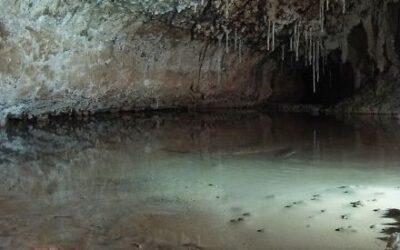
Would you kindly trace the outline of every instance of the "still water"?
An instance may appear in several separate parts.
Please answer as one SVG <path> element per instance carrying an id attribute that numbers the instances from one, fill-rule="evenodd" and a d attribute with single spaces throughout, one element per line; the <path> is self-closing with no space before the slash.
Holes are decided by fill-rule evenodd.
<path id="1" fill-rule="evenodd" d="M 15 122 L 0 130 L 0 249 L 71 249 L 248 250 L 385 250 L 385 240 L 392 232 L 400 231 L 400 134 L 398 121 L 387 118 L 356 117 L 338 118 L 283 114 L 268 114 L 256 111 L 219 111 L 211 113 L 153 113 L 112 115 L 81 120 L 54 120 L 44 123 L 27 124 Z"/>

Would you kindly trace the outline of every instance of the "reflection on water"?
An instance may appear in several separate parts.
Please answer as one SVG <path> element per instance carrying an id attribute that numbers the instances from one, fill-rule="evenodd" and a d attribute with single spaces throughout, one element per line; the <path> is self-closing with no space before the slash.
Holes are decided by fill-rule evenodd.
<path id="1" fill-rule="evenodd" d="M 399 230 L 400 186 L 400 143 L 399 124 L 390 120 L 371 120 L 361 117 L 339 121 L 332 118 L 312 117 L 296 115 L 268 115 L 253 111 L 223 111 L 212 113 L 195 113 L 136 114 L 91 118 L 87 120 L 57 120 L 46 123 L 31 124 L 15 123 L 0 131 L 0 249 L 224 249 L 235 250 L 296 249 L 369 250 L 384 249 L 388 235 Z"/>

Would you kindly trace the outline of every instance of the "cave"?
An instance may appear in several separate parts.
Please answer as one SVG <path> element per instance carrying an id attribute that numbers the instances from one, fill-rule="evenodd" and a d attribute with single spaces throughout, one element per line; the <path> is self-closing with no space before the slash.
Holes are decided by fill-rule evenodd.
<path id="1" fill-rule="evenodd" d="M 400 4 L 398 0 L 133 0 L 0 0 L 0 249 L 62 250 L 67 249 L 217 250 L 400 250 Z"/>

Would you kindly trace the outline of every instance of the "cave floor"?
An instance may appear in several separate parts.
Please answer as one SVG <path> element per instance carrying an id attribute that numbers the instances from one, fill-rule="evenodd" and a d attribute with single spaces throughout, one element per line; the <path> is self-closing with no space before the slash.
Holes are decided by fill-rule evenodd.
<path id="1" fill-rule="evenodd" d="M 399 123 L 389 118 L 354 117 L 350 119 L 284 114 L 269 114 L 242 110 L 207 113 L 174 113 L 128 114 L 94 117 L 83 120 L 52 120 L 46 123 L 29 124 L 17 122 L 0 131 L 0 249 L 166 249 L 293 250 L 370 250 L 385 249 L 385 239 L 393 232 L 400 230 L 400 146 Z"/>

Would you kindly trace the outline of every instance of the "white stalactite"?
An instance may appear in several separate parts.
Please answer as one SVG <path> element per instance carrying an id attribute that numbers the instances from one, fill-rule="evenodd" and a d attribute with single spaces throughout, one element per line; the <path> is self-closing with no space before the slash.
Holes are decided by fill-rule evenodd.
<path id="1" fill-rule="evenodd" d="M 320 26 L 321 32 L 324 32 L 324 18 L 325 20 L 324 13 L 324 9 L 325 3 L 324 5 L 324 0 L 320 0 Z"/>
<path id="2" fill-rule="evenodd" d="M 275 21 L 273 21 L 272 24 L 272 51 L 276 50 L 275 49 Z"/>
<path id="3" fill-rule="evenodd" d="M 342 0 L 342 13 L 345 14 L 346 12 L 346 0 Z"/>
<path id="4" fill-rule="evenodd" d="M 315 57 L 316 53 L 316 47 L 315 42 L 312 42 L 312 59 L 313 57 L 312 64 L 313 81 L 313 93 L 316 93 L 316 64 L 315 60 L 316 56 Z"/>
<path id="5" fill-rule="evenodd" d="M 293 36 L 291 36 L 290 39 L 290 51 L 293 51 Z"/>
<path id="6" fill-rule="evenodd" d="M 296 31 L 297 36 L 295 44 L 296 48 L 295 47 L 296 53 L 296 61 L 300 60 L 299 59 L 299 52 L 300 36 L 301 34 L 299 30 L 300 28 L 299 24 L 298 26 L 297 24 L 297 33 Z"/>
<path id="7" fill-rule="evenodd" d="M 320 77 L 320 42 L 318 39 L 316 47 L 316 71 L 317 77 L 316 82 L 319 83 Z"/>
<path id="8" fill-rule="evenodd" d="M 228 19 L 229 19 L 229 8 L 230 0 L 226 0 L 225 9 L 225 18 Z"/>
<path id="9" fill-rule="evenodd" d="M 312 54 L 313 50 L 312 43 L 312 27 L 310 27 L 309 34 L 309 64 L 311 67 L 312 63 Z"/>
<path id="10" fill-rule="evenodd" d="M 272 21 L 268 20 L 268 27 L 267 42 L 267 50 L 270 51 L 270 47 L 271 33 L 271 22 Z"/>

